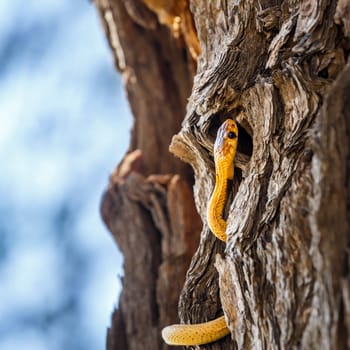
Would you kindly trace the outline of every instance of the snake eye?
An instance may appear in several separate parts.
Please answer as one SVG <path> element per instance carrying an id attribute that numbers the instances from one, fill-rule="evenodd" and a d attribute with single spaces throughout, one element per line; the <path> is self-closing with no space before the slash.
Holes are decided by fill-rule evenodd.
<path id="1" fill-rule="evenodd" d="M 236 138 L 236 134 L 233 132 L 231 131 L 227 134 L 228 138 L 232 139 Z"/>

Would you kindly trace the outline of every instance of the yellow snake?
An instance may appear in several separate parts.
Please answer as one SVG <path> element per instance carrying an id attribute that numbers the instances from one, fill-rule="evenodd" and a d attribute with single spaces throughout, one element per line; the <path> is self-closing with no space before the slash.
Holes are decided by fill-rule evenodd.
<path id="1" fill-rule="evenodd" d="M 214 189 L 207 208 L 207 218 L 209 226 L 214 235 L 222 241 L 226 242 L 226 222 L 223 217 L 223 213 L 227 196 L 227 192 L 228 180 L 232 180 L 234 175 L 234 160 L 237 148 L 238 138 L 238 128 L 235 120 L 227 119 L 220 127 L 218 131 L 214 146 L 214 157 L 216 173 L 216 180 Z M 170 345 L 181 345 L 186 346 L 206 344 L 213 342 L 229 334 L 230 332 L 226 324 L 224 315 L 211 321 L 197 324 L 179 324 L 166 327 L 162 330 L 162 336 L 165 342 Z"/>

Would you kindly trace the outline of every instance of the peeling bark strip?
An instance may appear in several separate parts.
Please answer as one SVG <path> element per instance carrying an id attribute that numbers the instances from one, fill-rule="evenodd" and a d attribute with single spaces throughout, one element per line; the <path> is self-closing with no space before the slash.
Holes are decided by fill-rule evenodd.
<path id="1" fill-rule="evenodd" d="M 193 166 L 195 173 L 195 194 L 196 204 L 204 223 L 206 204 L 213 188 L 214 176 L 212 156 L 213 134 L 224 118 L 233 115 L 247 132 L 247 137 L 240 139 L 243 156 L 248 162 L 236 165 L 242 170 L 242 177 L 236 177 L 235 197 L 229 209 L 226 254 L 217 256 L 216 263 L 219 275 L 220 299 L 215 288 L 217 276 L 211 267 L 221 242 L 214 241 L 208 228 L 204 226 L 200 246 L 192 261 L 180 302 L 180 313 L 183 321 L 195 323 L 214 318 L 220 309 L 220 301 L 233 337 L 237 349 L 350 349 L 348 255 L 350 204 L 349 197 L 349 148 L 350 136 L 348 104 L 350 99 L 349 68 L 344 68 L 349 41 L 347 37 L 348 12 L 335 1 L 287 1 L 274 3 L 261 1 L 210 2 L 193 0 L 191 4 L 202 49 L 194 84 L 182 130 L 173 138 L 171 151 Z M 231 349 L 234 344 L 219 343 L 200 347 L 210 349 Z M 243 151 L 251 139 L 253 146 L 253 153 Z"/>

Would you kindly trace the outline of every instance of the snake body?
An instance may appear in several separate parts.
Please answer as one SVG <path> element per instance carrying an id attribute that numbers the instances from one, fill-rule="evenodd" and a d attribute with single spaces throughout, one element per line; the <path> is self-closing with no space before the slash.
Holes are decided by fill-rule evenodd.
<path id="1" fill-rule="evenodd" d="M 207 207 L 207 219 L 209 227 L 215 236 L 226 243 L 226 222 L 223 217 L 223 213 L 227 196 L 228 181 L 233 179 L 234 173 L 234 160 L 237 148 L 238 138 L 238 128 L 235 120 L 227 119 L 218 130 L 214 146 L 214 156 L 216 179 L 215 186 Z M 162 336 L 165 342 L 170 345 L 181 345 L 185 346 L 207 344 L 222 338 L 230 333 L 223 315 L 211 321 L 197 324 L 179 324 L 166 327 L 162 330 Z"/>

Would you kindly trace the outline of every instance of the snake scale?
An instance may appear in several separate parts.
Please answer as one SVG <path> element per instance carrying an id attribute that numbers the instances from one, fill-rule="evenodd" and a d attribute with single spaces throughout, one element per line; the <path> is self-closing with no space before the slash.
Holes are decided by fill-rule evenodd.
<path id="1" fill-rule="evenodd" d="M 232 180 L 234 175 L 234 160 L 237 148 L 238 138 L 238 128 L 236 122 L 231 119 L 226 119 L 218 130 L 214 146 L 214 156 L 216 179 L 215 186 L 207 207 L 207 219 L 209 227 L 215 236 L 226 243 L 226 222 L 223 217 L 223 214 L 227 196 L 228 186 L 228 180 Z M 170 345 L 181 345 L 185 346 L 207 344 L 215 341 L 229 334 L 230 332 L 226 324 L 224 315 L 211 321 L 197 324 L 179 324 L 166 327 L 162 330 L 162 336 L 165 342 Z"/>

